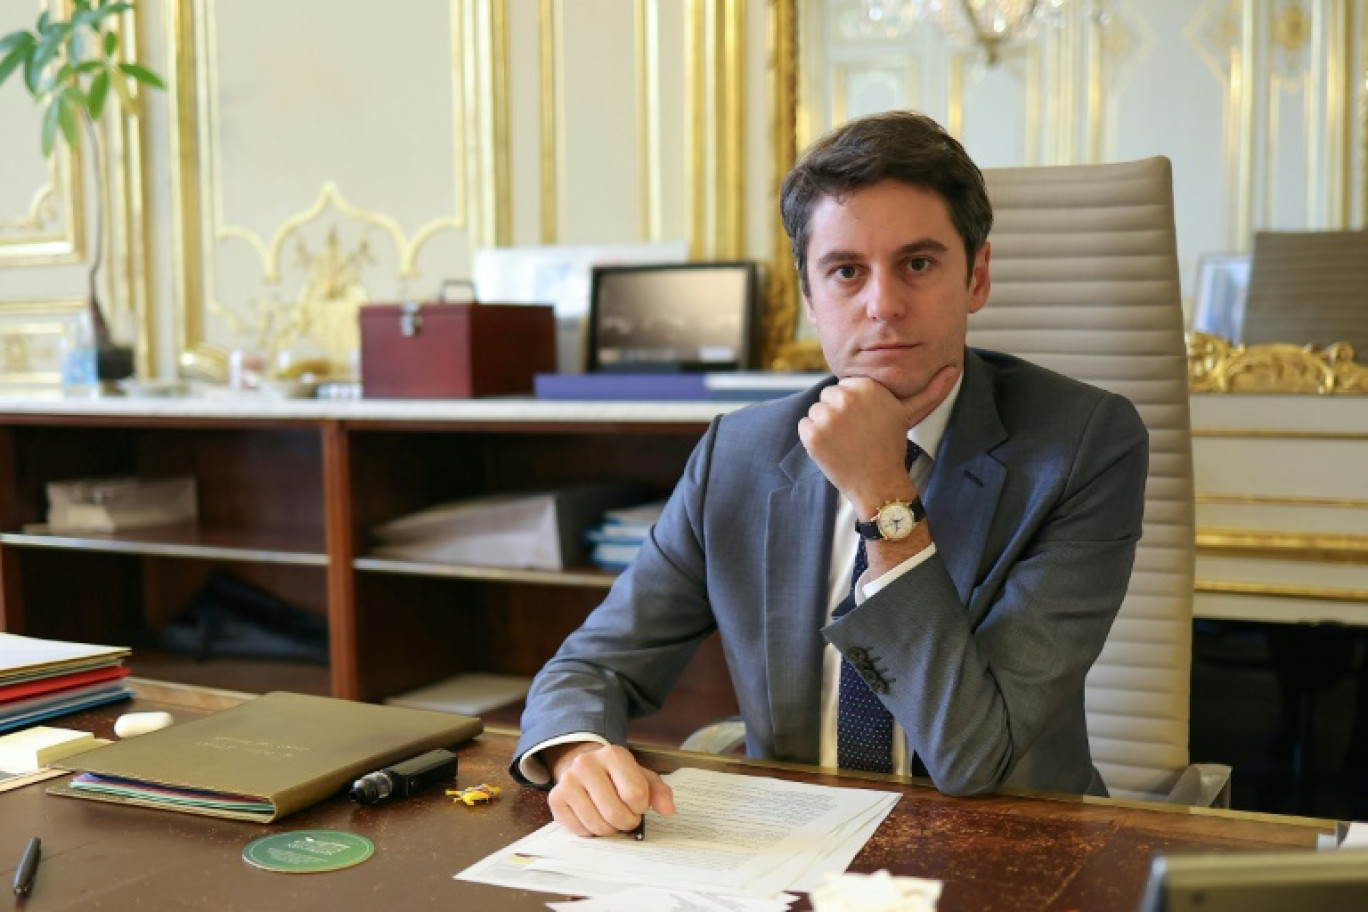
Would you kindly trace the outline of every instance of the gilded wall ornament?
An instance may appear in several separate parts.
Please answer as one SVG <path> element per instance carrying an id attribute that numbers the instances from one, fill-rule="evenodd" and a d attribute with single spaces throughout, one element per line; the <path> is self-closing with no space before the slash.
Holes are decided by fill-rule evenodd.
<path id="1" fill-rule="evenodd" d="M 1368 393 L 1368 367 L 1355 363 L 1353 347 L 1347 343 L 1336 343 L 1321 349 L 1311 345 L 1284 344 L 1234 345 L 1226 340 L 1200 332 L 1192 332 L 1187 337 L 1190 388 L 1196 392 L 1287 394 L 1333 394 Z"/>

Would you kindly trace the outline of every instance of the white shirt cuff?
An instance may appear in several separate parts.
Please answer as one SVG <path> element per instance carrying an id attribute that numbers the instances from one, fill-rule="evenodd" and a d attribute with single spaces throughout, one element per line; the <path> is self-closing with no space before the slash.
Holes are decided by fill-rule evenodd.
<path id="1" fill-rule="evenodd" d="M 551 774 L 545 763 L 539 756 L 540 752 L 551 747 L 569 743 L 593 742 L 605 746 L 610 743 L 604 738 L 591 732 L 574 732 L 543 741 L 526 751 L 519 760 L 519 770 L 528 781 L 537 785 L 544 785 L 550 783 L 552 779 Z"/>
<path id="2" fill-rule="evenodd" d="M 868 570 L 862 575 L 856 587 L 856 604 L 861 604 L 866 600 L 885 588 L 907 572 L 921 564 L 936 554 L 936 547 L 934 543 L 903 561 L 875 579 L 866 581 L 868 574 Z"/>

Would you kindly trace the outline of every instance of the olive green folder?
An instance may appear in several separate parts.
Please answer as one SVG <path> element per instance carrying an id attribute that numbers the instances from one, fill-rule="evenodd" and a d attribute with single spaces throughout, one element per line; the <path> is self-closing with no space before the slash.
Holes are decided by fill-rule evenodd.
<path id="1" fill-rule="evenodd" d="M 284 692 L 272 692 L 221 712 L 91 750 L 55 764 L 82 775 L 48 789 L 50 794 L 268 823 L 335 795 L 360 776 L 437 748 L 451 747 L 482 732 L 481 720 L 468 716 L 379 705 Z"/>

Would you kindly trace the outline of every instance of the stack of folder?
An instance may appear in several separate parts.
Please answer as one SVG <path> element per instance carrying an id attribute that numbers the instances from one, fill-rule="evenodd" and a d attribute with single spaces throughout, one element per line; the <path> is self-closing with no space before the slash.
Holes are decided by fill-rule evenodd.
<path id="1" fill-rule="evenodd" d="M 121 681 L 129 672 L 122 664 L 130 651 L 125 648 L 38 639 L 0 632 L 0 732 L 22 728 L 46 719 L 132 696 L 132 691 Z"/>
<path id="2" fill-rule="evenodd" d="M 603 522 L 584 533 L 591 546 L 590 559 L 593 563 L 606 569 L 619 570 L 624 569 L 632 563 L 664 508 L 665 501 L 657 501 L 632 507 L 605 511 Z"/>

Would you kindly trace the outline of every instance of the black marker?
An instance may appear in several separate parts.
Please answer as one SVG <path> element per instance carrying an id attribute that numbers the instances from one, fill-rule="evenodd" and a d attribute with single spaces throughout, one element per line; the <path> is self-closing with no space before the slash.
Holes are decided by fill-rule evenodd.
<path id="1" fill-rule="evenodd" d="M 435 782 L 451 778 L 457 774 L 457 756 L 450 751 L 439 749 L 366 775 L 356 780 L 352 786 L 349 795 L 353 801 L 362 804 L 375 804 L 388 798 L 404 798 Z"/>
<path id="2" fill-rule="evenodd" d="M 645 836 L 645 817 L 643 813 L 639 822 L 630 832 L 633 837 L 636 841 L 643 841 Z"/>
<path id="3" fill-rule="evenodd" d="M 33 837 L 29 841 L 16 871 L 13 884 L 13 890 L 15 894 L 22 897 L 27 896 L 32 888 L 41 854 L 41 840 L 37 837 Z"/>

